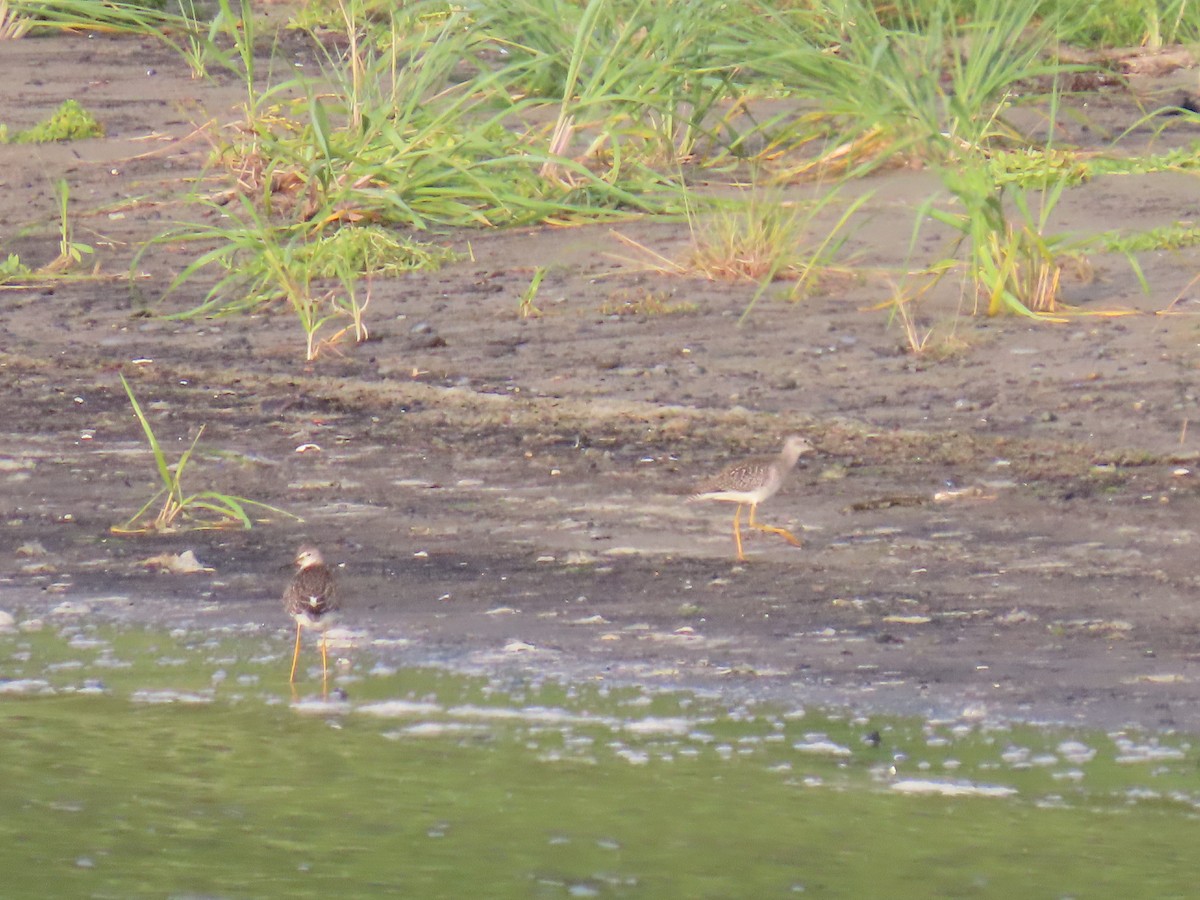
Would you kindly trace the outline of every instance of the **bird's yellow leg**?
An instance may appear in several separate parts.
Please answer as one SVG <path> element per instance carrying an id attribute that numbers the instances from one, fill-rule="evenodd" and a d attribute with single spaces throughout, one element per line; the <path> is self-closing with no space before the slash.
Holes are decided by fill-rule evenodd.
<path id="1" fill-rule="evenodd" d="M 327 651 L 326 636 L 324 631 L 322 631 L 321 638 L 322 665 L 323 673 L 323 691 L 327 692 L 328 671 L 327 668 Z"/>
<path id="2" fill-rule="evenodd" d="M 734 533 L 737 551 L 737 561 L 745 561 L 740 530 L 740 516 L 742 508 L 742 504 L 738 504 L 735 514 L 733 522 Z"/>
<path id="3" fill-rule="evenodd" d="M 756 504 L 752 504 L 750 508 L 749 525 L 753 528 L 760 531 L 776 534 L 782 536 L 789 544 L 798 547 L 803 545 L 789 530 L 755 522 L 755 516 Z"/>
<path id="4" fill-rule="evenodd" d="M 297 622 L 296 639 L 289 683 L 294 683 L 298 657 L 300 651 L 301 639 L 301 626 Z"/>

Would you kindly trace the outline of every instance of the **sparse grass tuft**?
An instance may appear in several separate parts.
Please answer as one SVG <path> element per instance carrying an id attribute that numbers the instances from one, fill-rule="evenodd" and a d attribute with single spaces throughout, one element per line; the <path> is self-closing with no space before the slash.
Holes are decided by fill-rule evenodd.
<path id="1" fill-rule="evenodd" d="M 953 227 L 960 233 L 958 244 L 967 244 L 967 273 L 975 289 L 976 313 L 981 305 L 986 314 L 1014 313 L 1038 318 L 1057 311 L 1062 267 L 1060 258 L 1076 250 L 1064 237 L 1049 233 L 1048 221 L 1069 180 L 1065 177 L 1038 197 L 1037 212 L 1031 206 L 1029 192 L 1016 188 L 1005 189 L 997 186 L 985 161 L 942 171 L 943 180 L 958 200 L 962 210 L 950 212 L 935 208 L 931 199 L 918 211 L 918 224 L 927 216 Z M 957 266 L 953 256 L 934 265 L 938 277 Z M 1017 215 L 1011 215 L 1006 207 L 1007 200 Z"/>
<path id="2" fill-rule="evenodd" d="M 91 246 L 74 240 L 73 231 L 68 214 L 69 200 L 69 187 L 65 179 L 59 179 L 55 184 L 56 198 L 58 202 L 60 218 L 60 247 L 58 256 L 40 271 L 44 274 L 61 274 L 81 264 L 84 255 L 91 255 L 95 252 Z"/>
<path id="3" fill-rule="evenodd" d="M 254 507 L 298 519 L 286 512 L 270 505 L 240 497 L 207 490 L 186 495 L 182 485 L 183 474 L 203 433 L 203 425 L 175 465 L 170 465 L 127 380 L 120 374 L 121 382 L 154 456 L 158 477 L 162 486 L 126 523 L 111 528 L 114 534 L 130 534 L 174 532 L 187 528 L 208 529 L 238 526 L 251 529 L 253 523 L 246 508 Z M 161 500 L 157 513 L 151 512 Z"/>
<path id="4" fill-rule="evenodd" d="M 332 346 L 351 330 L 358 343 L 368 338 L 363 314 L 369 302 L 369 292 L 360 296 L 358 284 L 362 278 L 391 275 L 412 269 L 434 267 L 453 257 L 452 252 L 407 241 L 380 228 L 342 228 L 327 232 L 307 224 L 273 225 L 247 197 L 239 197 L 240 216 L 229 212 L 221 225 L 187 227 L 162 237 L 162 243 L 201 242 L 216 245 L 193 260 L 175 279 L 168 292 L 173 291 L 212 265 L 223 273 L 199 306 L 173 315 L 177 318 L 227 314 L 250 310 L 282 300 L 290 306 L 305 333 L 306 360 L 316 359 L 322 347 Z M 331 336 L 321 334 L 327 324 L 349 317 L 351 323 Z"/>
<path id="5" fill-rule="evenodd" d="M 518 303 L 518 315 L 523 319 L 541 317 L 542 311 L 534 304 L 542 281 L 548 271 L 547 267 L 537 266 L 534 271 L 530 283 L 523 292 Z"/>
<path id="6" fill-rule="evenodd" d="M 599 312 L 606 316 L 628 316 L 651 317 L 670 315 L 687 315 L 697 312 L 698 306 L 694 302 L 673 300 L 670 292 L 660 290 L 656 291 L 643 289 L 622 289 L 614 292 L 600 305 Z"/>
<path id="7" fill-rule="evenodd" d="M 794 281 L 793 297 L 801 296 L 811 281 L 833 268 L 848 236 L 847 222 L 871 195 L 864 194 L 846 206 L 832 226 L 821 217 L 828 211 L 837 212 L 838 191 L 833 188 L 811 201 L 789 201 L 778 191 L 755 186 L 731 203 L 715 202 L 705 216 L 689 209 L 689 221 L 693 248 L 683 267 L 715 280 L 747 280 L 762 284 L 775 280 Z"/>
<path id="8" fill-rule="evenodd" d="M 790 282 L 789 296 L 794 300 L 803 297 L 821 277 L 838 271 L 838 258 L 849 235 L 847 224 L 871 194 L 864 194 L 838 209 L 839 190 L 829 190 L 814 200 L 786 200 L 780 191 L 755 185 L 732 199 L 707 199 L 701 212 L 693 201 L 687 205 L 692 248 L 681 260 L 672 260 L 618 233 L 617 238 L 639 252 L 643 262 L 658 272 L 680 276 L 701 276 L 711 280 L 746 280 L 760 285 L 742 317 L 748 314 L 765 289 L 776 280 Z"/>

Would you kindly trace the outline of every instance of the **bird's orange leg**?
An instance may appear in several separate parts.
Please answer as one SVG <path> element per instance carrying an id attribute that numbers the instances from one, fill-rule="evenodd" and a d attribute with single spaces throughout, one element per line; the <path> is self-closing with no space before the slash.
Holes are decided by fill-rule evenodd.
<path id="1" fill-rule="evenodd" d="M 755 516 L 756 504 L 752 504 L 750 508 L 749 525 L 753 528 L 760 531 L 776 534 L 782 536 L 791 546 L 801 547 L 802 543 L 788 530 L 755 522 Z"/>
<path id="2" fill-rule="evenodd" d="M 734 533 L 737 550 L 737 560 L 740 562 L 745 560 L 740 530 L 740 516 L 742 508 L 742 504 L 738 503 L 733 522 Z"/>
<path id="3" fill-rule="evenodd" d="M 294 683 L 297 664 L 301 643 L 301 625 L 297 623 L 296 639 L 289 683 Z"/>

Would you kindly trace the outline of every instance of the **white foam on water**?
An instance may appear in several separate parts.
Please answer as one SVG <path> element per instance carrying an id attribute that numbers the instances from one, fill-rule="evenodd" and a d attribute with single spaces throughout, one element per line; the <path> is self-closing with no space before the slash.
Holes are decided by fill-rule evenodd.
<path id="1" fill-rule="evenodd" d="M 892 783 L 891 790 L 901 793 L 912 795 L 932 795 L 952 797 L 986 797 L 1001 798 L 1016 795 L 1018 791 L 1012 787 L 993 785 L 978 785 L 967 782 L 948 782 L 914 779 L 906 779 Z"/>
<path id="2" fill-rule="evenodd" d="M 649 761 L 650 757 L 648 753 L 627 747 L 623 747 L 615 752 L 616 756 L 633 765 L 646 765 Z"/>
<path id="3" fill-rule="evenodd" d="M 1114 740 L 1117 746 L 1118 754 L 1115 761 L 1123 764 L 1150 762 L 1158 762 L 1172 760 L 1182 760 L 1185 756 L 1184 750 L 1173 747 L 1165 747 L 1160 745 L 1155 741 L 1139 744 L 1127 738 L 1119 737 Z"/>
<path id="4" fill-rule="evenodd" d="M 398 700 L 390 700 L 361 705 L 355 708 L 355 712 L 385 718 L 398 718 L 441 714 L 445 712 L 444 708 L 436 704 L 427 702 Z"/>
<path id="5" fill-rule="evenodd" d="M 0 694 L 18 695 L 23 694 L 54 694 L 54 690 L 47 681 L 40 679 L 17 679 L 19 680 L 0 681 Z"/>
<path id="6" fill-rule="evenodd" d="M 612 718 L 573 713 L 559 708 L 537 707 L 511 708 L 507 707 L 482 707 L 469 704 L 450 708 L 446 712 L 450 717 L 518 721 L 542 724 L 563 725 L 567 724 L 582 725 L 599 725 L 614 727 L 617 723 Z"/>
<path id="7" fill-rule="evenodd" d="M 342 714 L 350 711 L 350 705 L 346 700 L 313 697 L 293 701 L 289 707 L 295 712 L 302 715 L 331 715 Z"/>
<path id="8" fill-rule="evenodd" d="M 1067 762 L 1075 765 L 1079 765 L 1091 761 L 1096 754 L 1096 750 L 1078 741 L 1063 741 L 1056 748 L 1058 753 Z"/>
<path id="9" fill-rule="evenodd" d="M 421 738 L 435 738 L 458 735 L 486 733 L 486 728 L 480 725 L 450 722 L 422 722 L 400 729 L 384 732 L 383 737 L 392 740 L 414 737 Z"/>
<path id="10" fill-rule="evenodd" d="M 130 697 L 131 702 L 151 704 L 163 704 L 176 703 L 188 705 L 198 705 L 211 703 L 213 699 L 212 695 L 199 694 L 192 692 L 173 690 L 162 690 L 140 689 L 134 691 Z"/>
<path id="11" fill-rule="evenodd" d="M 814 735 L 808 735 L 805 741 L 793 744 L 793 749 L 799 752 L 837 756 L 852 756 L 852 751 L 848 747 L 836 743 L 822 736 Z"/>
<path id="12" fill-rule="evenodd" d="M 694 724 L 693 720 L 677 717 L 654 717 L 626 722 L 623 727 L 627 731 L 635 734 L 648 735 L 686 735 Z"/>

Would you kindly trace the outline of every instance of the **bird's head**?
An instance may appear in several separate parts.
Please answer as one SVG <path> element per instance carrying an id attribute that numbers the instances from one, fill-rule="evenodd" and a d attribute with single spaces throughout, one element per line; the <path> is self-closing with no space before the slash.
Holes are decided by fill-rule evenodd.
<path id="1" fill-rule="evenodd" d="M 297 569 L 301 570 L 315 566 L 324 564 L 323 557 L 319 549 L 312 545 L 302 545 L 298 550 L 295 557 L 294 564 Z"/>
<path id="2" fill-rule="evenodd" d="M 804 454 L 813 451 L 814 447 L 810 444 L 808 440 L 799 435 L 792 435 L 787 438 L 784 445 L 784 453 L 790 458 L 797 459 Z"/>

